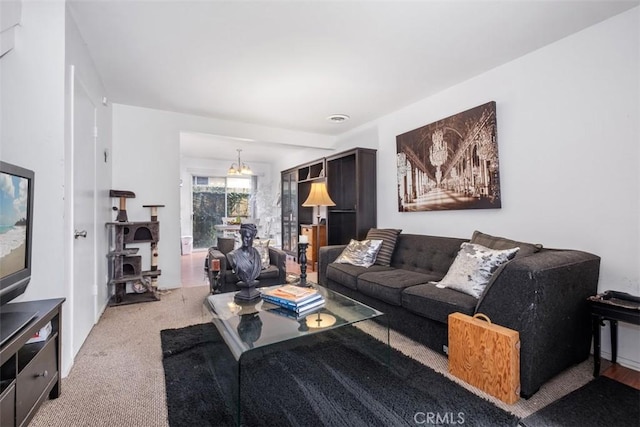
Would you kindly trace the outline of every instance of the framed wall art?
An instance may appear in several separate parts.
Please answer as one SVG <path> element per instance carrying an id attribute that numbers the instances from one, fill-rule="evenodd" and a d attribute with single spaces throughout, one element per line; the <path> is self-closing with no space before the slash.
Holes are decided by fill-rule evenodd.
<path id="1" fill-rule="evenodd" d="M 400 212 L 446 210 L 501 208 L 498 150 L 496 134 L 496 103 L 492 101 L 400 135 L 396 136 L 397 152 L 398 207 Z"/>

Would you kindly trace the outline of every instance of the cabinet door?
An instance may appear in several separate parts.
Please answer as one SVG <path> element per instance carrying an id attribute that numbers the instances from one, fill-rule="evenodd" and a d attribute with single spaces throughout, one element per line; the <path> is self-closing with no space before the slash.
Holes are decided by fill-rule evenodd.
<path id="1" fill-rule="evenodd" d="M 38 344 L 28 344 L 24 346 L 20 353 L 20 357 L 26 357 L 22 354 L 30 354 L 38 350 L 38 352 L 22 371 L 17 375 L 16 400 L 16 424 L 19 425 L 26 419 L 40 398 L 51 386 L 57 375 L 58 362 L 57 364 L 56 350 L 57 338 L 48 340 L 43 348 Z"/>
<path id="2" fill-rule="evenodd" d="M 328 191 L 337 206 L 328 208 L 328 245 L 335 245 L 347 244 L 352 239 L 362 240 L 366 235 L 369 229 L 376 226 L 377 205 L 376 198 L 376 150 L 359 148 L 330 157 L 326 159 Z"/>
<path id="3" fill-rule="evenodd" d="M 297 202 L 298 204 L 296 172 L 282 172 L 282 179 L 281 201 L 282 213 L 282 247 L 284 251 L 292 253 L 296 250 L 297 244 L 298 225 L 297 214 Z"/>
<path id="4" fill-rule="evenodd" d="M 10 427 L 15 426 L 15 384 L 11 384 L 11 385 L 6 391 L 1 394 L 0 403 L 0 426 L 5 427 Z"/>

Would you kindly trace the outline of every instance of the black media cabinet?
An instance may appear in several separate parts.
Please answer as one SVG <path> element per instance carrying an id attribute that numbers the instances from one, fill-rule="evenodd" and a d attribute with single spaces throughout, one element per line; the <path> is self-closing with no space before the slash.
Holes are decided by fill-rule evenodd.
<path id="1" fill-rule="evenodd" d="M 47 398 L 57 398 L 61 391 L 61 308 L 65 298 L 52 299 L 6 304 L 0 308 L 4 312 L 38 312 L 37 316 L 0 347 L 0 426 L 26 426 L 34 416 L 42 402 Z M 52 331 L 44 342 L 28 343 L 26 342 L 44 326 L 51 321 Z"/>

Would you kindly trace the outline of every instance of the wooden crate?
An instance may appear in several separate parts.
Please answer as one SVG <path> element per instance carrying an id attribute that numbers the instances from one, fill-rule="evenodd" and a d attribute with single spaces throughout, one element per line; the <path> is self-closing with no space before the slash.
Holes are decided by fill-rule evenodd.
<path id="1" fill-rule="evenodd" d="M 485 315 L 477 314 L 472 317 L 461 313 L 453 313 L 448 316 L 448 324 L 449 372 L 453 375 L 497 398 L 507 403 L 512 404 L 519 400 L 520 389 L 520 341 L 518 332 L 492 323 Z"/>

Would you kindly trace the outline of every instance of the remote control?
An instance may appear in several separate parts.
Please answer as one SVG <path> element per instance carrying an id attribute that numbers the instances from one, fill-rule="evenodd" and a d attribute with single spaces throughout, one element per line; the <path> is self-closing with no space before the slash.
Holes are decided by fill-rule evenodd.
<path id="1" fill-rule="evenodd" d="M 604 299 L 608 299 L 615 298 L 622 300 L 630 301 L 638 303 L 640 303 L 640 298 L 639 296 L 635 296 L 628 293 L 617 291 L 606 291 L 604 295 Z"/>

